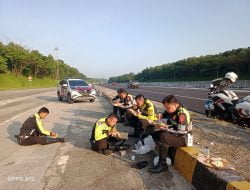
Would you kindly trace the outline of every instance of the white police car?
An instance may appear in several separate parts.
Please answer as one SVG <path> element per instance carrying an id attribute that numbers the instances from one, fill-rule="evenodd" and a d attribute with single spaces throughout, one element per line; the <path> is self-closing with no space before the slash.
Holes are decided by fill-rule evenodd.
<path id="1" fill-rule="evenodd" d="M 59 101 L 66 100 L 71 104 L 72 103 L 75 101 L 88 101 L 93 102 L 95 101 L 96 91 L 96 90 L 85 81 L 81 79 L 65 79 L 61 81 L 60 81 L 58 85 L 57 92 L 58 99 Z"/>

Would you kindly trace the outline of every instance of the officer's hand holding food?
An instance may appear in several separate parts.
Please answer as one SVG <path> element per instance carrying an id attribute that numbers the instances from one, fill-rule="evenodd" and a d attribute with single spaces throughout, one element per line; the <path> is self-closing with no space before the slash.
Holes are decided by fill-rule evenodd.
<path id="1" fill-rule="evenodd" d="M 132 109 L 131 108 L 131 112 L 134 116 L 138 116 L 139 113 Z"/>
<path id="2" fill-rule="evenodd" d="M 112 104 L 114 105 L 112 106 L 118 106 L 118 107 L 122 105 L 122 103 L 116 102 Z"/>
<path id="3" fill-rule="evenodd" d="M 162 113 L 158 113 L 157 116 L 157 117 L 158 120 L 162 119 L 163 115 Z"/>
<path id="4" fill-rule="evenodd" d="M 133 104 L 132 106 L 132 110 L 133 108 L 134 110 L 138 109 L 138 108 L 137 104 Z"/>
<path id="5" fill-rule="evenodd" d="M 153 124 L 154 122 L 154 121 L 147 119 L 147 120 L 149 124 Z"/>
<path id="6" fill-rule="evenodd" d="M 110 133 L 109 131 L 109 136 L 113 137 L 117 137 L 118 136 L 118 132 L 116 131 L 111 131 Z"/>
<path id="7" fill-rule="evenodd" d="M 117 138 L 120 138 L 121 136 L 119 132 L 117 132 Z"/>
<path id="8" fill-rule="evenodd" d="M 161 120 L 156 120 L 158 121 L 154 121 L 153 124 L 155 128 L 158 128 L 163 130 L 168 128 L 168 125 Z"/>

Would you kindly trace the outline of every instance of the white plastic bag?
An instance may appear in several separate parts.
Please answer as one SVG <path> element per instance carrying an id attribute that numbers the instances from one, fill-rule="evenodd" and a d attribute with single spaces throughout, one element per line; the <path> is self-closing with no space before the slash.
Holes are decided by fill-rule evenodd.
<path id="1" fill-rule="evenodd" d="M 156 145 L 155 144 L 155 143 L 151 135 L 150 135 L 145 138 L 144 139 L 144 144 L 149 146 L 150 148 L 150 150 L 154 150 Z"/>
<path id="2" fill-rule="evenodd" d="M 155 146 L 155 144 L 151 135 L 147 136 L 149 137 L 144 138 L 144 144 L 143 146 L 141 141 L 140 141 L 136 144 L 135 145 L 136 150 L 135 148 L 135 150 L 131 150 L 137 154 L 144 154 L 151 151 L 152 150 L 154 150 Z"/>

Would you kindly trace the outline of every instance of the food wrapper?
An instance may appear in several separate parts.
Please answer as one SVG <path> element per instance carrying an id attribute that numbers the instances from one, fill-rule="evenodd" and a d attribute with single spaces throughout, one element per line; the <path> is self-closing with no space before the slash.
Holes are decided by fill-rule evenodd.
<path id="1" fill-rule="evenodd" d="M 119 135 L 119 139 L 127 140 L 128 138 L 128 133 L 124 132 L 119 132 L 120 136 Z"/>
<path id="2" fill-rule="evenodd" d="M 216 157 L 211 157 L 207 158 L 206 156 L 202 154 L 198 154 L 197 156 L 197 160 L 203 164 L 209 167 L 219 169 L 228 169 L 235 170 L 235 168 L 230 165 L 227 160 L 222 158 Z"/>

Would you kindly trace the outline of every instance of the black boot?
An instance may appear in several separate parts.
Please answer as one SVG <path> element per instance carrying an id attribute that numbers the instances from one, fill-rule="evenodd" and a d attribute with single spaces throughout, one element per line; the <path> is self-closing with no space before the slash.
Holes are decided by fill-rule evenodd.
<path id="1" fill-rule="evenodd" d="M 127 150 L 131 147 L 129 146 L 131 145 L 125 144 L 121 145 L 115 145 L 114 151 Z"/>
<path id="2" fill-rule="evenodd" d="M 65 142 L 65 139 L 63 138 L 55 138 L 47 137 L 45 138 L 46 140 L 45 144 L 50 144 L 60 142 Z"/>
<path id="3" fill-rule="evenodd" d="M 149 169 L 149 172 L 154 173 L 160 173 L 164 171 L 168 170 L 168 166 L 166 162 L 166 159 L 160 158 L 159 157 L 159 161 L 157 165 L 152 168 Z"/>

